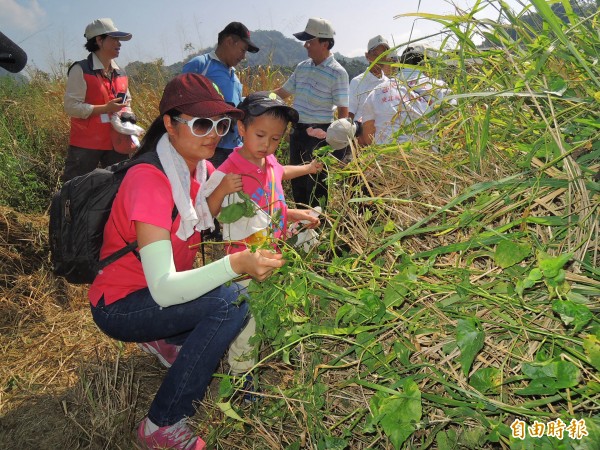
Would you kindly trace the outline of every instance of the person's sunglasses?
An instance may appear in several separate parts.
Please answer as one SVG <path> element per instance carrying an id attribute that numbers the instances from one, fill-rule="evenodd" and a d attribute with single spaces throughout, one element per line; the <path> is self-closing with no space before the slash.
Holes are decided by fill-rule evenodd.
<path id="1" fill-rule="evenodd" d="M 174 116 L 173 119 L 178 122 L 183 124 L 187 124 L 194 136 L 203 137 L 211 133 L 214 128 L 218 136 L 223 136 L 227 134 L 231 125 L 231 117 L 223 117 L 217 120 L 213 120 L 209 118 L 199 118 L 195 117 L 191 119 L 186 120 L 178 116 Z"/>

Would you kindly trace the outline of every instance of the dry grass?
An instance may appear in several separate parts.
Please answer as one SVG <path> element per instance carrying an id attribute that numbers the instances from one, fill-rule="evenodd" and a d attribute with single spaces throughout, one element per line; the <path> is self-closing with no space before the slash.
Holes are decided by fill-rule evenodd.
<path id="1" fill-rule="evenodd" d="M 130 346 L 125 346 L 109 339 L 97 330 L 90 316 L 85 287 L 69 285 L 48 272 L 47 217 L 22 215 L 6 208 L 0 208 L 0 262 L 3 274 L 0 289 L 0 347 L 2 351 L 0 406 L 0 448 L 26 449 L 33 448 L 130 448 L 129 435 L 134 424 L 145 412 L 137 406 L 148 407 L 150 394 L 140 392 L 140 381 L 150 393 L 160 375 L 151 358 L 142 356 Z"/>

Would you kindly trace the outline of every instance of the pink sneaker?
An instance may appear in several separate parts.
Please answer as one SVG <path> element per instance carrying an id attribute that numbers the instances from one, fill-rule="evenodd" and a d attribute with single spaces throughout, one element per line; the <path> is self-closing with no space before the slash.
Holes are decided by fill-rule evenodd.
<path id="1" fill-rule="evenodd" d="M 160 427 L 153 432 L 148 432 L 146 426 L 149 421 L 147 417 L 139 425 L 137 433 L 138 442 L 146 449 L 150 450 L 159 449 L 192 450 L 204 450 L 206 446 L 205 442 L 200 438 L 194 435 L 185 423 L 185 420 L 183 419 L 173 425 Z"/>
<path id="2" fill-rule="evenodd" d="M 137 344 L 140 349 L 145 352 L 156 356 L 164 367 L 170 368 L 176 359 L 180 350 L 181 346 L 166 343 L 166 340 L 159 340 L 143 343 L 139 343 Z"/>

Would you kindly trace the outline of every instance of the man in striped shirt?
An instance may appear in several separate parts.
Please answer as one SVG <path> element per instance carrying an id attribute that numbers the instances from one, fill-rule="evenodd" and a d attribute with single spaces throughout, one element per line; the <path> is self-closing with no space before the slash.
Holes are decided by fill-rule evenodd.
<path id="1" fill-rule="evenodd" d="M 334 119 L 334 107 L 337 107 L 337 118 L 344 118 L 348 116 L 349 80 L 347 72 L 335 59 L 331 51 L 334 44 L 334 31 L 330 21 L 320 18 L 310 18 L 304 31 L 293 35 L 304 43 L 309 58 L 299 63 L 290 78 L 274 92 L 283 98 L 294 96 L 293 107 L 299 112 L 299 122 L 294 125 L 290 138 L 290 165 L 297 165 L 307 163 L 313 160 L 313 150 L 328 144 L 325 140 L 311 136 L 306 133 L 315 127 L 325 131 Z M 327 197 L 327 190 L 325 182 L 326 172 L 323 171 L 315 176 L 304 176 L 291 180 L 293 197 L 297 207 L 326 205 Z M 342 160 L 344 149 L 332 153 Z"/>

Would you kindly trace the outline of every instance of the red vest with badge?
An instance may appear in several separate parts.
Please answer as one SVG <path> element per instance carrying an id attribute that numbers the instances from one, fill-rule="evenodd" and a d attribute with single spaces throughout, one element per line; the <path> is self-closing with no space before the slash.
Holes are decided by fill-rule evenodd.
<path id="1" fill-rule="evenodd" d="M 86 85 L 85 103 L 93 105 L 102 105 L 115 98 L 118 93 L 127 93 L 128 85 L 128 80 L 125 72 L 120 69 L 113 70 L 113 74 L 111 80 L 101 74 L 101 70 L 93 71 L 93 61 L 91 53 L 86 60 L 75 62 L 83 69 L 83 75 Z M 86 119 L 71 117 L 71 124 L 69 144 L 73 146 L 89 149 L 102 150 L 114 150 L 111 138 L 111 125 L 108 114 L 91 115 Z M 102 117 L 106 118 L 105 124 L 102 121 Z"/>

